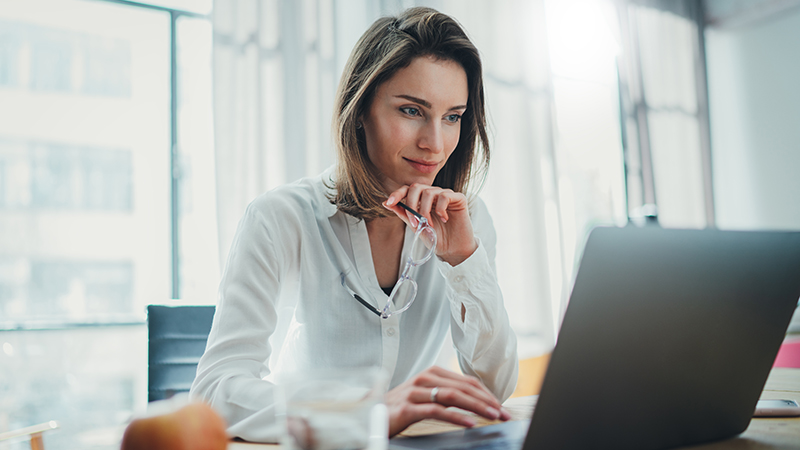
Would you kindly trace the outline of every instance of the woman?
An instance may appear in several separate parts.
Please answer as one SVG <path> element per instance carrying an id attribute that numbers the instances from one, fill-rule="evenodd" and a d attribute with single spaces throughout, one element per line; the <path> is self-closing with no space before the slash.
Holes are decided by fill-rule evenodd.
<path id="1" fill-rule="evenodd" d="M 275 441 L 280 433 L 274 419 L 274 385 L 295 373 L 319 368 L 381 366 L 392 376 L 386 398 L 390 418 L 389 435 L 394 435 L 420 419 L 435 418 L 466 426 L 474 425 L 472 418 L 445 408 L 456 406 L 490 419 L 509 419 L 501 404 L 515 388 L 517 372 L 516 338 L 511 330 L 494 270 L 495 231 L 484 204 L 477 197 L 470 202 L 464 193 L 471 178 L 484 172 L 490 156 L 485 126 L 481 64 L 478 52 L 454 19 L 428 8 L 412 8 L 396 18 L 379 18 L 361 38 L 350 57 L 338 90 L 334 124 L 338 160 L 335 170 L 279 188 L 260 196 L 249 206 L 239 226 L 220 287 L 220 297 L 205 354 L 199 364 L 192 394 L 209 402 L 228 421 L 230 434 L 251 441 Z M 418 266 L 406 264 L 420 220 L 403 206 L 418 212 L 437 235 L 433 258 Z M 433 366 L 449 328 L 464 376 Z M 394 288 L 398 293 L 392 298 L 408 307 L 405 311 L 381 315 Z M 418 283 L 416 296 L 404 292 L 407 275 Z"/>

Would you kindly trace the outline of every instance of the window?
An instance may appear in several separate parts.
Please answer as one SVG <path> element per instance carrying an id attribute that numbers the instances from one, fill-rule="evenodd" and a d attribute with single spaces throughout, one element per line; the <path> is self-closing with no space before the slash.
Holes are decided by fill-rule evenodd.
<path id="1" fill-rule="evenodd" d="M 5 117 L 0 122 L 0 162 L 2 169 L 0 272 L 0 315 L 5 328 L 28 327 L 32 323 L 50 324 L 142 321 L 145 303 L 170 296 L 169 262 L 170 134 L 170 16 L 159 12 L 104 3 L 69 0 L 56 2 L 26 2 L 1 14 L 12 36 L 3 71 L 13 81 L 0 90 Z"/>
<path id="2" fill-rule="evenodd" d="M 52 420 L 61 421 L 62 429 L 46 436 L 48 448 L 117 448 L 125 422 L 146 404 L 146 350 L 145 305 L 183 298 L 192 303 L 212 303 L 219 272 L 217 261 L 211 108 L 211 26 L 207 17 L 212 1 L 162 2 L 155 6 L 131 2 L 72 0 L 30 0 L 0 9 L 0 161 L 0 391 L 0 432 Z M 190 12 L 171 10 L 171 6 L 191 8 Z"/>

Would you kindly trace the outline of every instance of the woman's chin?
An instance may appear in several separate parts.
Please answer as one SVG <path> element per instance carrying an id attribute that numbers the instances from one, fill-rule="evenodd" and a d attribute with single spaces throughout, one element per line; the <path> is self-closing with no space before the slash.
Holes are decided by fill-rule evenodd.
<path id="1" fill-rule="evenodd" d="M 415 176 L 397 177 L 401 181 L 396 181 L 393 179 L 388 179 L 384 181 L 383 185 L 387 192 L 390 193 L 405 186 L 410 186 L 413 184 L 420 184 L 428 186 L 432 185 L 435 178 L 435 174 L 432 176 Z"/>

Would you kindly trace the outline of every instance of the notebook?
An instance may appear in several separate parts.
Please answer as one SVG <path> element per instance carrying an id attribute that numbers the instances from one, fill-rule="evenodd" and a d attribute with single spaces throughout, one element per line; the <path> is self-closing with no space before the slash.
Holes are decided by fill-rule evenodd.
<path id="1" fill-rule="evenodd" d="M 660 449 L 726 439 L 746 430 L 800 296 L 800 232 L 695 230 L 681 230 L 631 226 L 623 228 L 595 228 L 588 236 L 558 338 L 531 421 L 511 422 L 430 436 L 393 438 L 389 448 L 400 449 L 464 448 L 559 449 L 611 448 L 620 449 Z"/>

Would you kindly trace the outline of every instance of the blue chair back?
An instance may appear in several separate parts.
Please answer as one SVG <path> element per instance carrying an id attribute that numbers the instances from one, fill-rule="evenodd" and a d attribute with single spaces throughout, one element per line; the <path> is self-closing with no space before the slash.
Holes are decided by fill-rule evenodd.
<path id="1" fill-rule="evenodd" d="M 200 358 L 204 352 L 211 327 L 215 310 L 215 306 L 176 306 L 148 305 L 147 310 L 148 340 L 148 402 L 170 398 L 177 393 L 188 392 L 196 375 L 196 368 Z"/>

